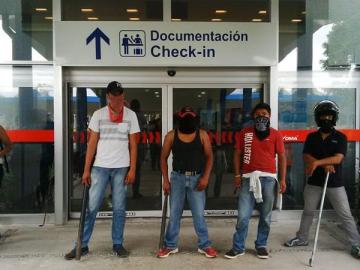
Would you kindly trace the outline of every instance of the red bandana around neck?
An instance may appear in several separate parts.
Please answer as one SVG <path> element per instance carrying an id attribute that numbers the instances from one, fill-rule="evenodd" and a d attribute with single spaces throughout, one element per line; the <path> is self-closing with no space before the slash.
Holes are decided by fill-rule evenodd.
<path id="1" fill-rule="evenodd" d="M 111 122 L 121 123 L 123 120 L 123 114 L 124 110 L 123 108 L 119 114 L 115 114 L 113 110 L 110 106 L 111 105 L 108 105 L 109 117 Z"/>

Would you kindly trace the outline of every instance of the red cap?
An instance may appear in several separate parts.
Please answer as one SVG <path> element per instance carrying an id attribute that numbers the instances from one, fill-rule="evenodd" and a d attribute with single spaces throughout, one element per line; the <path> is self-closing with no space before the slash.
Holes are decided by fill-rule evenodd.
<path id="1" fill-rule="evenodd" d="M 187 115 L 191 115 L 192 117 L 196 117 L 197 115 L 195 111 L 194 111 L 192 107 L 188 106 L 186 106 L 182 108 L 180 112 L 178 112 L 178 116 L 181 118 L 183 118 Z"/>

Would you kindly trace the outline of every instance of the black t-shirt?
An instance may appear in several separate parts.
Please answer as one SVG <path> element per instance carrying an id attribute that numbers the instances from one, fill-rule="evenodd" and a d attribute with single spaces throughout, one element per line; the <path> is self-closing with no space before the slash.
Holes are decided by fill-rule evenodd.
<path id="1" fill-rule="evenodd" d="M 345 135 L 337 130 L 333 130 L 329 136 L 324 140 L 323 140 L 319 131 L 314 132 L 310 133 L 307 137 L 304 145 L 303 154 L 308 154 L 312 156 L 317 159 L 321 159 L 333 156 L 339 153 L 345 156 L 347 149 L 347 139 Z M 338 164 L 339 165 L 334 165 L 335 173 L 330 174 L 328 183 L 328 187 L 339 187 L 344 186 L 344 182 L 342 178 L 342 163 Z M 320 186 L 324 185 L 326 173 L 322 167 L 317 167 L 313 173 L 313 175 L 308 178 L 308 184 L 313 185 Z"/>

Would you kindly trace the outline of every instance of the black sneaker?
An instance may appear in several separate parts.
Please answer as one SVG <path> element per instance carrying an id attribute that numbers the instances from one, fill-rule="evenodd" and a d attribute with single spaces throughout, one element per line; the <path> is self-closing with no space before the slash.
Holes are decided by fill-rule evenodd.
<path id="1" fill-rule="evenodd" d="M 227 259 L 232 259 L 245 254 L 245 250 L 237 251 L 233 249 L 229 250 L 229 251 L 225 253 L 224 257 L 229 258 Z"/>
<path id="2" fill-rule="evenodd" d="M 266 248 L 264 247 L 258 247 L 260 248 L 256 248 L 257 253 L 257 257 L 263 259 L 267 259 L 269 258 L 269 254 Z"/>
<path id="3" fill-rule="evenodd" d="M 129 256 L 129 252 L 121 245 L 113 245 L 113 250 L 114 252 L 118 257 L 125 258 Z"/>
<path id="4" fill-rule="evenodd" d="M 71 260 L 75 258 L 76 256 L 76 248 L 73 249 L 63 257 L 67 260 Z M 84 256 L 88 254 L 89 250 L 87 246 L 86 247 L 82 247 L 81 250 L 81 256 Z"/>

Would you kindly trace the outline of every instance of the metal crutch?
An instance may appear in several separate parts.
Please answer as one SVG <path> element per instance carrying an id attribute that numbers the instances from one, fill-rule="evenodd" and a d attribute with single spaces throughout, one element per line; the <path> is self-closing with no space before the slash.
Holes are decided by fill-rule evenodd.
<path id="1" fill-rule="evenodd" d="M 319 212 L 318 222 L 317 225 L 315 237 L 314 244 L 311 257 L 309 260 L 309 264 L 312 268 L 314 259 L 317 246 L 318 237 L 321 220 L 322 213 L 323 209 L 324 202 L 327 186 L 330 172 L 327 172 L 325 182 L 323 189 L 321 201 Z"/>

